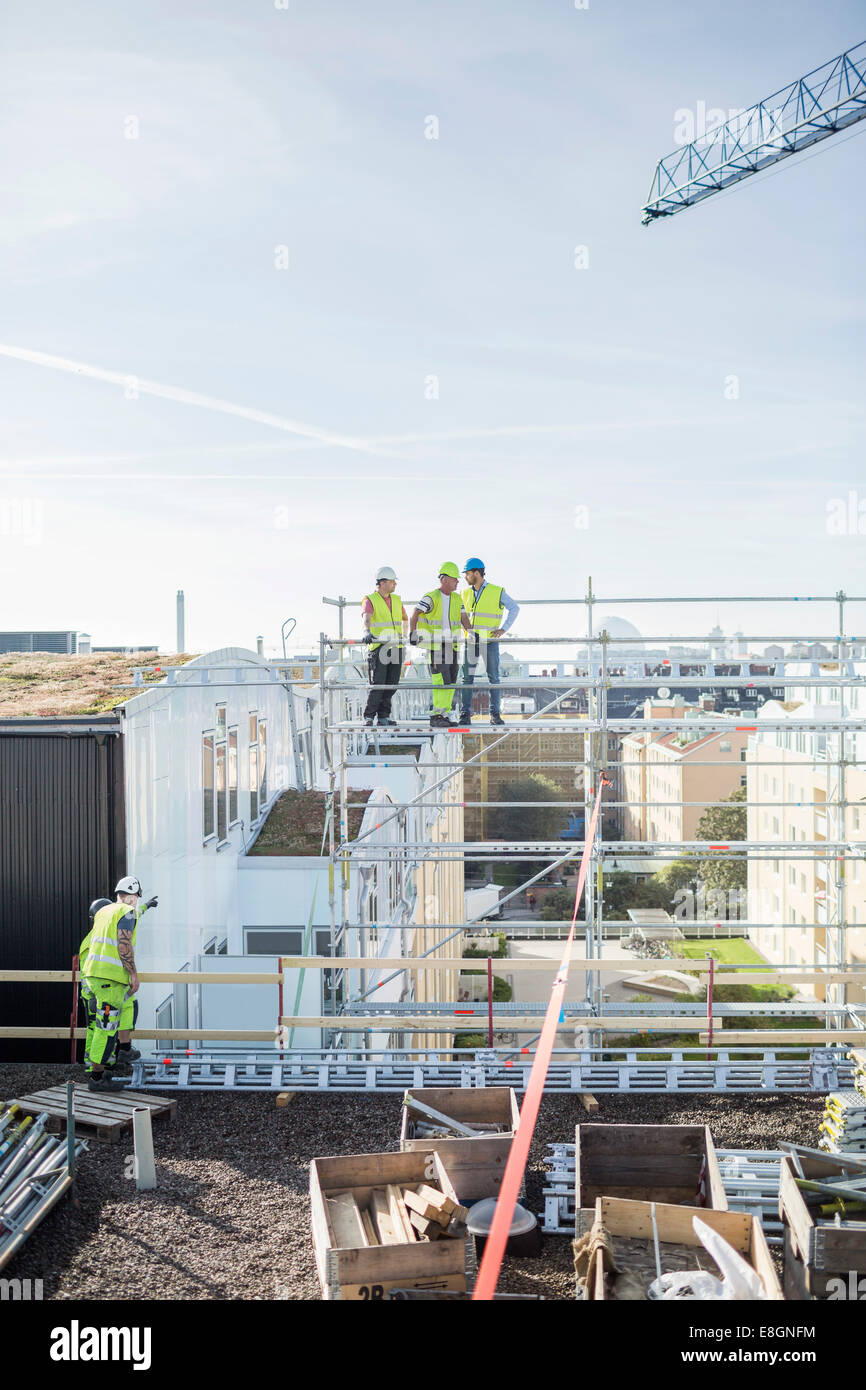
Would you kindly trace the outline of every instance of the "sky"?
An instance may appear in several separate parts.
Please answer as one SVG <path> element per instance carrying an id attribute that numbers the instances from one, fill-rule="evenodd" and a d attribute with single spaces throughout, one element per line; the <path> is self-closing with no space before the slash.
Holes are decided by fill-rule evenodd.
<path id="1" fill-rule="evenodd" d="M 185 0 L 128 7 L 98 0 L 76 8 L 53 1 L 6 12 L 1 59 L 2 310 L 0 361 L 0 628 L 87 630 L 95 644 L 175 644 L 175 590 L 185 589 L 188 651 L 235 645 L 277 651 L 283 619 L 298 619 L 293 645 L 310 648 L 335 623 L 322 595 L 362 597 L 380 564 L 392 564 L 407 599 L 436 586 L 440 562 L 477 556 L 517 600 L 583 597 L 589 576 L 603 607 L 651 634 L 701 635 L 715 623 L 758 636 L 835 633 L 834 605 L 729 604 L 625 606 L 625 597 L 865 595 L 863 187 L 866 121 L 694 208 L 645 228 L 639 218 L 657 160 L 674 149 L 685 111 L 743 108 L 864 39 L 861 7 L 852 3 L 733 3 L 539 0 Z M 518 631 L 528 637 L 583 634 L 581 607 L 524 608 Z M 866 601 L 849 606 L 849 636 L 866 634 Z"/>

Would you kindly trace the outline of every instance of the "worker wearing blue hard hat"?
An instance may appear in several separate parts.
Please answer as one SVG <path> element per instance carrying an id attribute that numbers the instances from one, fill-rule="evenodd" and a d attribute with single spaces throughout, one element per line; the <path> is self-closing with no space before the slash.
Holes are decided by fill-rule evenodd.
<path id="1" fill-rule="evenodd" d="M 501 717 L 500 658 L 499 639 L 510 629 L 519 613 L 519 606 L 506 592 L 503 586 L 487 582 L 484 562 L 477 556 L 467 559 L 463 570 L 468 586 L 461 595 L 471 630 L 467 633 L 461 679 L 462 708 L 459 722 L 465 725 L 471 722 L 472 687 L 476 676 L 479 659 L 483 659 L 490 688 L 490 705 L 491 723 L 499 725 L 505 723 Z"/>

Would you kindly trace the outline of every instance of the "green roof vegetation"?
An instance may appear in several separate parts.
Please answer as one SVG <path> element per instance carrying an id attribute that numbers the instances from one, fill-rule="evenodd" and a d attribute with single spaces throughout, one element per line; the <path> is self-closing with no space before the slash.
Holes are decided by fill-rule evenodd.
<path id="1" fill-rule="evenodd" d="M 318 857 L 328 852 L 328 839 L 325 833 L 328 794 L 322 791 L 289 789 L 281 794 L 272 808 L 258 836 L 249 851 L 250 855 L 299 856 Z M 353 788 L 349 790 L 348 813 L 348 839 L 357 837 L 371 790 Z M 337 818 L 335 839 L 339 842 L 340 798 L 338 794 L 334 798 L 334 814 Z"/>

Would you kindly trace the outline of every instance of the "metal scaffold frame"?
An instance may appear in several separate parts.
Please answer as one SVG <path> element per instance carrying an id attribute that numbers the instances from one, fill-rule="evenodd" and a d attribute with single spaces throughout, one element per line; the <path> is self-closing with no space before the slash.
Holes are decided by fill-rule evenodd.
<path id="1" fill-rule="evenodd" d="M 847 964 L 844 865 L 858 854 L 845 832 L 845 767 L 864 762 L 853 756 L 855 728 L 846 717 L 845 690 L 865 685 L 853 652 L 862 639 L 844 635 L 846 605 L 866 600 L 850 595 L 602 599 L 593 593 L 591 579 L 583 599 L 528 600 L 526 606 L 549 604 L 579 606 L 586 613 L 586 635 L 509 638 L 509 645 L 585 648 L 576 675 L 501 679 L 503 694 L 538 683 L 554 696 L 544 709 L 494 732 L 469 759 L 462 759 L 453 733 L 439 743 L 438 779 L 412 800 L 394 803 L 375 830 L 394 820 L 398 835 L 387 843 L 370 831 L 348 838 L 349 770 L 388 766 L 403 743 L 407 753 L 431 737 L 425 709 L 430 680 L 409 678 L 395 688 L 395 726 L 384 736 L 365 728 L 360 714 L 368 683 L 359 669 L 351 670 L 352 638 L 346 635 L 346 610 L 361 606 L 342 597 L 323 601 L 338 608 L 337 635 L 320 634 L 321 756 L 329 771 L 329 868 L 332 958 L 344 954 L 349 930 L 366 958 L 368 935 L 378 924 L 350 920 L 349 868 L 393 865 L 401 873 L 406 903 L 410 898 L 409 881 L 420 864 L 525 859 L 549 863 L 507 896 L 512 898 L 559 866 L 575 860 L 584 845 L 562 840 L 515 842 L 409 838 L 409 814 L 420 806 L 434 813 L 456 803 L 449 791 L 468 766 L 491 767 L 490 750 L 515 735 L 582 733 L 584 825 L 601 775 L 616 776 L 629 761 L 610 757 L 610 738 L 631 734 L 683 731 L 683 719 L 611 717 L 609 693 L 620 685 L 655 691 L 661 680 L 670 691 L 698 685 L 710 692 L 757 687 L 802 686 L 810 692 L 838 688 L 842 702 L 838 719 L 787 720 L 700 713 L 685 726 L 700 736 L 731 730 L 754 734 L 811 734 L 824 739 L 824 751 L 809 764 L 826 769 L 825 801 L 748 803 L 752 807 L 818 806 L 827 818 L 826 835 L 792 843 L 751 838 L 715 845 L 700 841 L 604 839 L 599 817 L 582 907 L 585 1001 L 564 1011 L 562 1021 L 583 1026 L 582 1043 L 552 1068 L 550 1087 L 560 1089 L 566 1076 L 572 1089 L 824 1089 L 829 1076 L 847 1076 L 846 1049 L 837 1035 L 864 1028 L 863 1008 L 846 1003 L 846 984 L 866 978 Z M 824 1003 L 716 1006 L 715 1016 L 759 1014 L 775 1018 L 822 1015 L 827 1045 L 809 1033 L 810 1060 L 803 1062 L 806 1034 L 798 1046 L 772 1034 L 773 1051 L 739 1056 L 733 1047 L 711 1059 L 680 1049 L 664 1067 L 652 1051 L 620 1054 L 603 1037 L 608 1018 L 676 1016 L 685 1030 L 704 1014 L 704 1005 L 610 1005 L 604 998 L 603 946 L 612 924 L 603 920 L 603 877 L 618 856 L 676 859 L 689 851 L 708 861 L 738 858 L 822 862 L 828 888 L 824 920 L 811 925 L 827 932 L 826 970 L 770 965 L 766 974 L 795 980 L 827 978 Z M 638 675 L 616 658 L 617 647 L 636 641 L 592 631 L 597 605 L 724 603 L 835 604 L 835 631 L 822 637 L 740 636 L 740 642 L 824 642 L 833 655 L 825 658 L 772 657 L 753 675 L 747 657 L 670 660 L 661 671 Z M 473 1077 L 459 1084 L 515 1084 L 515 1059 L 532 1047 L 478 1050 L 473 1061 L 454 1060 L 454 1048 L 425 1047 L 413 1061 L 412 1049 L 391 1043 L 406 1031 L 406 1020 L 434 1035 L 461 1011 L 454 1003 L 426 1004 L 408 996 L 393 1005 L 374 1005 L 376 969 L 372 961 L 354 998 L 338 999 L 343 970 L 330 969 L 331 1013 L 340 1019 L 306 1084 L 337 1090 L 356 1071 L 360 1089 L 389 1088 L 393 1067 L 434 1086 L 445 1073 Z M 498 1026 L 516 1018 L 527 1027 L 544 1006 L 495 1005 Z M 392 1042 L 380 1052 L 370 1046 L 370 1032 L 359 1029 L 377 1018 L 393 1023 Z M 473 922 L 438 923 L 441 940 L 428 952 L 431 962 Z M 550 716 L 580 689 L 588 701 L 584 717 Z M 416 924 L 405 919 L 400 925 L 400 957 L 411 956 Z M 640 640 L 655 646 L 707 642 L 707 637 L 672 636 Z M 575 765 L 539 756 L 531 761 L 536 770 Z M 615 791 L 604 813 L 633 805 Z M 491 802 L 483 795 L 462 807 L 535 804 Z M 717 979 L 736 979 L 737 970 L 722 966 Z M 787 766 L 786 760 L 761 759 L 761 767 Z M 339 659 L 326 680 L 329 652 Z M 774 920 L 746 926 L 789 927 Z M 725 802 L 675 803 L 709 808 Z M 577 794 L 562 807 L 581 806 Z M 473 721 L 472 734 L 489 730 Z M 524 756 L 512 765 L 527 770 Z"/>

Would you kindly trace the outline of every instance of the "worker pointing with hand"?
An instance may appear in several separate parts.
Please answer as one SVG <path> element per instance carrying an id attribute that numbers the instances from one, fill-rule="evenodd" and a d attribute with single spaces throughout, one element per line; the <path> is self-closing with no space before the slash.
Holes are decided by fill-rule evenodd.
<path id="1" fill-rule="evenodd" d="M 420 599 L 410 621 L 410 644 L 415 645 L 422 641 L 429 655 L 433 686 L 432 706 L 430 722 L 432 728 L 450 727 L 450 717 L 459 666 L 458 645 L 462 629 L 469 631 L 470 625 L 460 595 L 456 592 L 459 584 L 459 572 L 455 563 L 449 561 L 440 565 L 439 588 L 429 592 Z"/>

